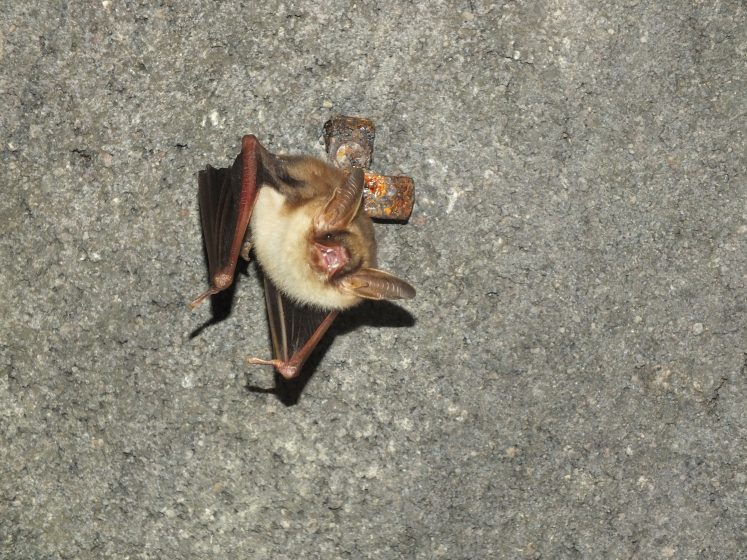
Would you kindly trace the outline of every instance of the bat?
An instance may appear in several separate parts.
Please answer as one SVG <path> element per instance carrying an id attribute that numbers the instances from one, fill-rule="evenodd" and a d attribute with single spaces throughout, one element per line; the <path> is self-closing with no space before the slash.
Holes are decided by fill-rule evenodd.
<path id="1" fill-rule="evenodd" d="M 238 257 L 249 259 L 252 250 L 263 273 L 267 313 L 273 349 L 273 359 L 247 358 L 248 363 L 273 366 L 284 379 L 292 379 L 299 374 L 304 363 L 340 312 L 366 300 L 407 299 L 415 297 L 415 290 L 408 282 L 376 267 L 376 243 L 373 222 L 363 209 L 364 171 L 359 168 L 341 170 L 310 156 L 277 156 L 265 149 L 253 134 L 242 138 L 242 149 L 231 168 L 216 169 L 209 166 L 198 174 L 198 195 L 203 236 L 207 255 L 210 286 L 188 305 L 193 310 L 207 298 L 229 287 L 233 283 Z"/>

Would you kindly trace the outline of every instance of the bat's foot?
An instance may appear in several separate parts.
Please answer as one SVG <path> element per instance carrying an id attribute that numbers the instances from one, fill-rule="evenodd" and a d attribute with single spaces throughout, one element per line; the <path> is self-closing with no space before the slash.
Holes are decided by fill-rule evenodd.
<path id="1" fill-rule="evenodd" d="M 253 244 L 251 240 L 245 240 L 240 251 L 240 255 L 244 260 L 248 262 L 251 258 L 250 254 Z"/>
<path id="2" fill-rule="evenodd" d="M 291 362 L 286 362 L 279 360 L 267 360 L 255 357 L 247 357 L 246 362 L 250 364 L 259 365 L 272 365 L 283 378 L 288 379 L 294 378 L 298 375 L 299 371 L 298 365 Z"/>

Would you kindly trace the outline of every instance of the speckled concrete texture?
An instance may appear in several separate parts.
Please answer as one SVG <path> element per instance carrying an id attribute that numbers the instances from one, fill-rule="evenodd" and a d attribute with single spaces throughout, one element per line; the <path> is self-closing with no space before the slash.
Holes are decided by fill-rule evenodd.
<path id="1" fill-rule="evenodd" d="M 0 281 L 0 559 L 134 558 L 373 558 L 377 559 L 738 558 L 747 550 L 747 161 L 745 154 L 747 20 L 743 1 L 600 2 L 589 0 L 422 2 L 128 2 L 3 2 L 0 11 Z M 208 164 L 224 167 L 236 156 L 241 135 L 254 132 L 272 151 L 322 154 L 321 125 L 336 113 L 367 116 L 377 124 L 374 170 L 414 177 L 418 202 L 409 225 L 378 225 L 381 264 L 413 282 L 419 296 L 403 305 L 367 304 L 338 321 L 302 382 L 283 387 L 267 368 L 246 366 L 244 356 L 269 354 L 262 290 L 253 265 L 244 268 L 229 303 L 188 312 L 185 304 L 205 287 L 206 273 L 196 201 L 196 172 Z"/>

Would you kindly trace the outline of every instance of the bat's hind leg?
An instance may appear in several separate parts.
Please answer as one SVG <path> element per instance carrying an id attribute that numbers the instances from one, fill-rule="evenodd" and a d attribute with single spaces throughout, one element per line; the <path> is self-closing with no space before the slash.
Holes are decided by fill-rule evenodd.
<path id="1" fill-rule="evenodd" d="M 250 228 L 247 228 L 247 232 L 245 236 L 239 253 L 242 258 L 246 261 L 250 261 L 250 253 L 253 246 L 253 243 L 251 239 L 251 235 Z"/>

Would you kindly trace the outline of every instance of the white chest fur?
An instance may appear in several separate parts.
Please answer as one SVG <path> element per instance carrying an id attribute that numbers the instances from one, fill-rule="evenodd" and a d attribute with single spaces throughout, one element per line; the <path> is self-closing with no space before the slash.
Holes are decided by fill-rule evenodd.
<path id="1" fill-rule="evenodd" d="M 310 203 L 294 209 L 286 207 L 284 197 L 272 187 L 263 185 L 259 189 L 254 207 L 250 224 L 255 254 L 264 271 L 282 292 L 301 303 L 325 309 L 342 309 L 350 307 L 359 302 L 359 298 L 344 294 L 328 283 L 325 278 L 312 268 L 309 259 L 309 237 L 313 218 L 321 207 L 322 203 L 316 204 Z"/>

